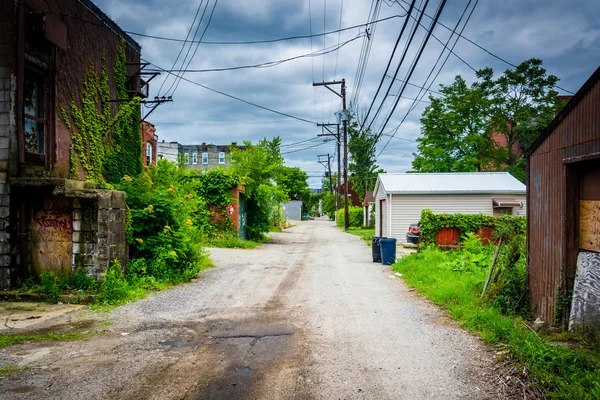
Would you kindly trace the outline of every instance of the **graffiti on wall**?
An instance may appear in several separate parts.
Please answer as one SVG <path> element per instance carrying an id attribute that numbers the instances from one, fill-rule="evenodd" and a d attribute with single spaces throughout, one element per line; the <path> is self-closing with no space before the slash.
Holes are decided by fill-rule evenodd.
<path id="1" fill-rule="evenodd" d="M 64 232 L 71 235 L 73 231 L 73 224 L 71 212 L 69 209 L 55 209 L 53 210 L 39 210 L 34 219 L 38 226 L 45 231 L 49 230 L 56 230 Z"/>
<path id="2" fill-rule="evenodd" d="M 32 218 L 31 231 L 32 252 L 31 256 L 33 271 L 38 274 L 47 271 L 52 271 L 58 274 L 71 268 L 73 244 L 72 245 L 73 228 L 72 209 L 69 207 L 70 203 L 67 199 L 48 201 L 36 208 L 35 206 Z"/>

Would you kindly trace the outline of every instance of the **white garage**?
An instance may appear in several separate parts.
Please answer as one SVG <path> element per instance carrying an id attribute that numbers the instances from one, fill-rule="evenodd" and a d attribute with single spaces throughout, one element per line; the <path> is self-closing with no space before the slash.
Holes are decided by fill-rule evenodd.
<path id="1" fill-rule="evenodd" d="M 400 243 L 407 243 L 406 234 L 410 224 L 418 223 L 422 210 L 429 209 L 436 213 L 488 214 L 497 216 L 504 215 L 526 216 L 526 186 L 507 172 L 479 172 L 477 173 L 425 173 L 379 174 L 374 190 L 375 196 L 375 204 L 376 236 L 396 238 Z"/>

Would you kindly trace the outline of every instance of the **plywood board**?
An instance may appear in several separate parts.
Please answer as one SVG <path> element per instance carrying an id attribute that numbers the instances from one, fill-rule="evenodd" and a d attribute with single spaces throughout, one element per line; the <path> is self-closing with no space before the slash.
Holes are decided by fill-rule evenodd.
<path id="1" fill-rule="evenodd" d="M 600 252 L 600 201 L 592 200 L 581 200 L 580 203 L 579 239 L 579 245 L 580 249 L 590 250 L 591 251 Z"/>
<path id="2" fill-rule="evenodd" d="M 48 271 L 52 271 L 57 274 L 71 270 L 73 248 L 72 241 L 73 228 L 72 213 L 72 209 L 68 200 L 56 201 L 45 201 L 43 205 L 34 211 L 31 228 L 32 262 L 32 266 L 36 274 Z"/>

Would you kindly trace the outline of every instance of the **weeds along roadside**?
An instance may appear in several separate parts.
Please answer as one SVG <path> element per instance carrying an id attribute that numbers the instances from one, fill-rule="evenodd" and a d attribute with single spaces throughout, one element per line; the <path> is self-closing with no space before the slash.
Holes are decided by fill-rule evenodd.
<path id="1" fill-rule="evenodd" d="M 591 342 L 573 341 L 579 335 L 560 333 L 545 335 L 532 330 L 527 324 L 530 315 L 526 295 L 526 271 L 522 248 L 524 241 L 517 237 L 504 247 L 498 257 L 498 271 L 489 290 L 482 299 L 481 294 L 492 260 L 495 246 L 483 246 L 479 238 L 470 233 L 464 242 L 464 247 L 457 250 L 442 250 L 434 246 L 427 247 L 419 252 L 402 258 L 393 267 L 402 277 L 407 284 L 444 309 L 465 328 L 476 332 L 489 344 L 497 347 L 511 358 L 520 372 L 519 376 L 538 388 L 549 398 L 572 399 L 600 399 L 600 359 L 597 345 L 585 346 Z"/>

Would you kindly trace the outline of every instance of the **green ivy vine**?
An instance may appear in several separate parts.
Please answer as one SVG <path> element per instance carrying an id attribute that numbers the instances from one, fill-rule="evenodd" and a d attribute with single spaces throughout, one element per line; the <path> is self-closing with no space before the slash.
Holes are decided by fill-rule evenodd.
<path id="1" fill-rule="evenodd" d="M 126 58 L 123 42 L 117 48 L 117 58 L 114 70 L 114 79 L 117 92 L 118 108 L 116 115 L 112 116 L 111 110 L 112 106 L 108 72 L 105 65 L 106 60 L 103 56 L 99 77 L 93 62 L 89 61 L 88 70 L 84 77 L 84 86 L 81 95 L 81 109 L 77 104 L 73 94 L 69 108 L 70 116 L 64 106 L 60 106 L 62 118 L 66 126 L 71 132 L 72 146 L 70 150 L 70 179 L 80 179 L 79 164 L 83 169 L 87 181 L 117 183 L 124 175 L 137 176 L 142 169 L 140 127 L 140 99 L 136 97 L 130 100 L 127 91 Z"/>
<path id="2" fill-rule="evenodd" d="M 434 214 L 432 210 L 427 209 L 422 211 L 420 222 L 422 240 L 428 243 L 435 243 L 435 237 L 438 231 L 442 228 L 458 228 L 460 232 L 460 240 L 464 241 L 469 233 L 474 233 L 479 229 L 483 227 L 498 228 L 503 225 L 510 225 L 514 227 L 514 231 L 521 234 L 525 234 L 526 226 L 526 218 L 513 216 L 504 216 L 496 217 L 485 214 Z"/>

